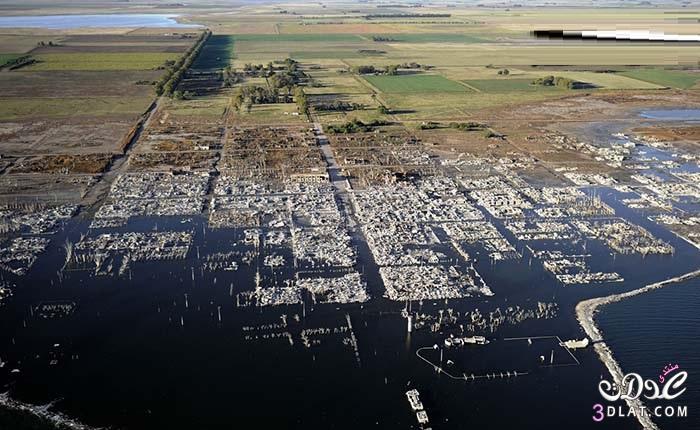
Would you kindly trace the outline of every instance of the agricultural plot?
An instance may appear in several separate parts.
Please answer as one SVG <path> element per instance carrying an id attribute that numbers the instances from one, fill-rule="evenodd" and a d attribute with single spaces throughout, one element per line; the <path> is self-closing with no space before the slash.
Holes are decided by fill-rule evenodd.
<path id="1" fill-rule="evenodd" d="M 297 60 L 320 59 L 332 59 L 355 58 L 371 58 L 379 55 L 369 55 L 364 53 L 360 50 L 356 50 L 325 50 L 317 51 L 319 50 L 307 51 L 294 51 L 289 53 L 289 57 Z"/>
<path id="2" fill-rule="evenodd" d="M 44 41 L 46 42 L 51 41 L 56 42 L 60 41 L 63 37 L 56 37 L 35 35 L 23 34 L 0 34 L 0 52 L 6 54 L 16 54 L 25 53 L 36 47 L 39 42 Z"/>
<path id="3" fill-rule="evenodd" d="M 610 89 L 660 89 L 662 87 L 653 83 L 611 73 L 581 72 L 568 72 L 570 71 L 560 72 L 551 72 L 551 74 L 583 82 L 589 83 L 599 88 Z"/>
<path id="4" fill-rule="evenodd" d="M 203 69 L 224 68 L 229 65 L 234 56 L 234 40 L 233 36 L 225 35 L 212 35 L 202 49 L 201 53 L 197 58 L 193 65 L 193 69 Z"/>
<path id="5" fill-rule="evenodd" d="M 384 93 L 421 93 L 444 92 L 468 92 L 467 88 L 459 83 L 449 80 L 439 75 L 416 74 L 412 75 L 386 76 L 363 76 L 369 83 Z"/>
<path id="6" fill-rule="evenodd" d="M 306 33 L 304 34 L 240 34 L 232 36 L 235 42 L 261 42 L 274 44 L 275 43 L 291 42 L 298 43 L 314 42 L 319 43 L 350 42 L 364 42 L 363 38 L 357 35 L 351 34 L 330 34 Z"/>
<path id="7" fill-rule="evenodd" d="M 403 42 L 390 45 L 392 49 L 385 57 L 386 64 L 416 61 L 438 67 L 469 67 L 493 65 L 497 67 L 518 67 L 538 65 L 543 66 L 588 66 L 592 64 L 604 66 L 625 66 L 631 64 L 654 66 L 666 65 L 678 66 L 678 58 L 686 58 L 688 63 L 700 61 L 700 53 L 697 48 L 684 45 L 674 47 L 675 54 L 669 57 L 667 47 L 627 45 L 622 47 L 602 44 L 579 45 L 574 49 L 568 46 L 550 44 L 536 45 L 526 45 L 477 43 L 460 45 L 443 43 L 413 43 Z M 353 60 L 348 62 L 358 66 L 361 60 Z"/>
<path id="8" fill-rule="evenodd" d="M 264 124 L 268 125 L 295 124 L 303 123 L 305 120 L 305 116 L 299 114 L 296 104 L 263 104 L 252 106 L 250 112 L 239 112 L 232 114 L 232 118 L 236 123 L 240 123 L 260 125 Z"/>
<path id="9" fill-rule="evenodd" d="M 466 84 L 480 91 L 490 93 L 499 93 L 520 92 L 525 91 L 529 92 L 544 91 L 565 91 L 555 87 L 547 87 L 532 85 L 532 79 L 513 79 L 501 78 L 499 79 L 488 79 L 468 80 L 462 81 Z"/>
<path id="10" fill-rule="evenodd" d="M 220 118 L 224 113 L 229 103 L 228 98 L 218 97 L 209 97 L 200 99 L 176 101 L 170 101 L 164 109 L 171 115 L 187 117 L 211 117 Z"/>
<path id="11" fill-rule="evenodd" d="M 151 82 L 157 81 L 162 72 L 158 71 L 41 71 L 31 72 L 15 71 L 7 73 L 0 73 L 0 86 L 3 90 L 2 97 L 50 97 L 54 98 L 67 97 L 84 97 L 87 93 L 97 97 L 108 96 L 112 97 L 121 96 L 140 97 L 150 94 L 152 90 Z"/>
<path id="12" fill-rule="evenodd" d="M 77 53 L 55 54 L 40 54 L 33 57 L 37 60 L 37 63 L 27 67 L 26 70 L 46 71 L 61 70 L 90 70 L 94 71 L 105 70 L 151 70 L 163 66 L 166 61 L 178 59 L 179 54 L 173 53 L 141 52 L 137 53 Z"/>
<path id="13" fill-rule="evenodd" d="M 306 93 L 311 95 L 334 94 L 364 94 L 369 93 L 369 89 L 358 81 L 354 76 L 348 73 L 342 74 L 335 72 L 323 72 L 311 71 L 310 74 L 319 85 L 318 87 L 311 87 L 306 90 Z"/>
<path id="14" fill-rule="evenodd" d="M 480 43 L 487 42 L 488 40 L 472 35 L 467 34 L 451 33 L 390 33 L 377 35 L 375 37 L 385 39 L 380 43 L 386 43 L 390 44 L 395 43 L 441 43 L 464 44 Z M 373 40 L 370 36 L 369 40 Z"/>
<path id="15" fill-rule="evenodd" d="M 4 65 L 4 64 L 17 58 L 21 55 L 18 54 L 0 54 L 0 66 Z"/>
<path id="16" fill-rule="evenodd" d="M 384 103 L 395 111 L 393 116 L 403 121 L 461 121 L 473 115 L 483 109 L 498 108 L 505 108 L 515 105 L 540 101 L 561 96 L 564 91 L 542 91 L 503 93 L 465 92 L 445 92 L 429 96 L 424 93 L 386 93 L 381 96 Z"/>
<path id="17" fill-rule="evenodd" d="M 23 118 L 68 117 L 84 115 L 88 116 L 127 115 L 135 117 L 144 112 L 153 99 L 150 97 L 139 98 L 135 97 L 125 98 L 121 97 L 57 98 L 32 98 L 28 97 L 22 98 L 0 98 L 0 120 L 14 120 Z"/>
<path id="18" fill-rule="evenodd" d="M 661 86 L 682 89 L 687 89 L 695 86 L 700 79 L 700 75 L 696 73 L 692 73 L 672 70 L 667 70 L 659 68 L 646 68 L 642 69 L 634 69 L 625 71 L 620 73 L 621 75 L 643 81 L 649 82 Z"/>

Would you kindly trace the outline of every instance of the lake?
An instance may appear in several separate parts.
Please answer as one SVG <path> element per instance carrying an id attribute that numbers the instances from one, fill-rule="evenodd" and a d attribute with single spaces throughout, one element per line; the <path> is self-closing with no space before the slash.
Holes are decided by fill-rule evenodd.
<path id="1" fill-rule="evenodd" d="M 33 16 L 22 16 L 0 17 L 0 28 L 32 28 L 65 29 L 92 27 L 100 28 L 109 27 L 198 27 L 196 24 L 183 24 L 176 21 L 178 15 L 168 14 L 96 14 L 94 15 L 82 14 L 80 15 L 55 15 Z"/>

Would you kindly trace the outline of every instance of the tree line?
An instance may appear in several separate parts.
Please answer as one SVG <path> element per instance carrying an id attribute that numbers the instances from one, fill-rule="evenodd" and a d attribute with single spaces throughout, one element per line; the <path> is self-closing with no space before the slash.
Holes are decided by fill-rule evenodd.
<path id="1" fill-rule="evenodd" d="M 420 69 L 427 70 L 431 68 L 430 66 L 426 65 L 422 65 L 418 63 L 414 62 L 410 62 L 406 63 L 389 65 L 383 67 L 379 67 L 372 65 L 362 65 L 358 66 L 353 70 L 358 74 L 364 74 L 387 75 L 391 76 L 398 75 L 400 69 L 404 69 L 413 70 Z"/>
<path id="2" fill-rule="evenodd" d="M 166 63 L 166 72 L 156 84 L 155 91 L 158 96 L 164 95 L 173 96 L 176 88 L 201 51 L 202 47 L 207 41 L 211 35 L 211 31 L 207 29 L 200 35 L 195 44 L 188 49 L 178 60 L 174 62 Z"/>
<path id="3" fill-rule="evenodd" d="M 375 120 L 365 123 L 357 118 L 342 124 L 332 124 L 326 127 L 326 132 L 333 134 L 348 134 L 360 132 L 368 132 L 373 131 L 375 127 L 390 125 L 390 122 L 383 120 Z"/>

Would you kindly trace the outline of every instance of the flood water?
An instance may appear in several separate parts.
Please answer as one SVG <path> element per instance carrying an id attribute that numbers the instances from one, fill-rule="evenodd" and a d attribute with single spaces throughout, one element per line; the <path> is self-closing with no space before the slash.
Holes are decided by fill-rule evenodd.
<path id="1" fill-rule="evenodd" d="M 563 340 L 583 335 L 573 315 L 573 308 L 580 299 L 637 288 L 650 282 L 685 272 L 697 263 L 696 249 L 617 202 L 618 194 L 609 190 L 601 196 L 623 216 L 676 247 L 676 256 L 612 256 L 602 243 L 587 243 L 593 270 L 617 270 L 627 279 L 624 283 L 567 287 L 555 282 L 536 260 L 530 264 L 527 251 L 523 259 L 492 263 L 478 247 L 468 251 L 477 258 L 476 267 L 497 294 L 493 297 L 411 304 L 413 308 L 430 314 L 449 307 L 461 312 L 479 309 L 484 313 L 517 305 L 530 309 L 539 301 L 558 303 L 559 313 L 555 319 L 531 319 L 517 325 L 503 324 L 496 333 L 485 333 L 493 342 L 482 349 L 464 349 L 453 353 L 455 364 L 475 372 L 527 371 L 527 376 L 470 382 L 450 380 L 416 357 L 416 349 L 442 342 L 449 332 L 433 333 L 425 329 L 406 334 L 406 320 L 399 314 L 404 305 L 384 299 L 369 258 L 360 250 L 359 258 L 374 298 L 364 305 L 322 305 L 240 308 L 232 294 L 253 288 L 253 269 L 244 265 L 238 272 L 199 273 L 192 279 L 192 267 L 197 265 L 196 254 L 222 250 L 242 232 L 234 230 L 207 230 L 204 219 L 133 219 L 126 228 L 131 231 L 188 230 L 196 232 L 194 246 L 185 261 L 137 263 L 125 277 L 94 277 L 90 271 L 67 271 L 59 278 L 63 255 L 59 245 L 49 248 L 24 279 L 12 279 L 17 285 L 14 296 L 0 313 L 0 351 L 8 366 L 0 371 L 2 384 L 10 389 L 14 398 L 40 405 L 60 398 L 55 407 L 92 425 L 145 429 L 231 428 L 231 423 L 296 428 L 416 428 L 417 424 L 405 398 L 406 389 L 419 388 L 434 428 L 453 429 L 494 424 L 535 428 L 543 422 L 565 422 L 572 428 L 590 428 L 592 405 L 600 400 L 596 384 L 606 372 L 591 348 L 574 352 L 581 365 L 573 365 L 569 356 L 554 341 L 508 342 L 509 337 L 560 336 Z M 306 348 L 298 339 L 302 329 L 346 327 L 349 316 L 358 345 L 358 357 L 339 335 L 321 336 L 321 344 Z M 71 301 L 78 305 L 73 314 L 46 319 L 35 312 L 37 304 Z M 285 338 L 263 338 L 281 329 L 254 329 L 259 339 L 246 341 L 246 328 L 279 323 L 285 314 L 294 345 Z M 77 239 L 87 228 L 87 222 L 73 220 L 53 238 L 54 245 Z M 598 426 L 602 428 L 636 428 L 636 420 L 623 419 Z M 537 357 L 551 354 L 558 367 L 542 367 Z M 565 244 L 551 243 L 539 247 L 558 249 Z M 20 368 L 18 375 L 9 373 L 10 368 Z"/>
<path id="2" fill-rule="evenodd" d="M 640 116 L 644 118 L 669 121 L 700 121 L 700 109 L 661 109 L 657 110 L 646 110 L 641 112 Z"/>
<path id="3" fill-rule="evenodd" d="M 689 373 L 689 378 L 685 385 L 688 389 L 674 404 L 688 406 L 689 418 L 658 418 L 654 420 L 663 429 L 700 429 L 700 422 L 696 415 L 700 408 L 700 386 L 695 381 L 694 375 L 700 374 L 700 343 L 697 337 L 697 328 L 700 324 L 700 316 L 697 311 L 700 301 L 700 282 L 696 279 L 607 305 L 602 308 L 597 319 L 604 338 L 625 373 L 638 372 L 643 378 L 656 380 L 664 367 L 669 364 L 676 364 Z M 650 164 L 653 174 L 664 177 L 670 172 L 698 172 L 697 164 L 691 163 L 682 163 L 668 150 L 639 145 L 631 154 L 631 162 L 645 161 Z M 598 145 L 623 144 L 629 139 L 612 135 L 640 125 L 637 120 L 627 122 L 607 122 L 587 124 L 582 133 Z M 700 109 L 658 109 L 641 111 L 638 116 L 657 124 L 664 122 L 682 125 L 700 121 Z M 700 204 L 696 202 L 689 203 L 679 202 L 674 207 L 694 213 L 700 212 Z M 656 163 L 670 160 L 678 160 L 678 166 L 671 169 L 658 167 Z M 644 211 L 628 210 L 627 215 L 636 217 L 636 222 L 643 223 Z M 700 255 L 697 250 L 690 252 L 694 267 L 700 267 Z M 651 407 L 659 404 L 650 402 Z"/>
<path id="4" fill-rule="evenodd" d="M 505 323 L 492 332 L 480 332 L 491 344 L 446 351 L 446 369 L 455 375 L 493 373 L 495 378 L 467 381 L 450 379 L 417 356 L 418 349 L 428 347 L 424 355 L 436 363 L 440 359 L 433 347 L 451 334 L 460 335 L 458 326 L 435 333 L 420 327 L 409 334 L 401 312 L 406 304 L 385 300 L 376 267 L 366 247 L 358 246 L 358 268 L 366 279 L 372 299 L 365 304 L 312 304 L 271 307 L 239 307 L 236 294 L 254 289 L 255 262 L 232 272 L 204 272 L 198 257 L 233 249 L 243 250 L 241 229 L 208 229 L 205 218 L 131 218 L 127 226 L 99 232 L 190 230 L 195 238 L 185 260 L 134 263 L 125 276 L 95 276 L 91 270 L 60 270 L 65 258 L 61 243 L 78 241 L 90 222 L 79 217 L 68 222 L 52 238 L 52 244 L 24 278 L 2 273 L 1 278 L 15 284 L 14 294 L 0 310 L 0 358 L 8 364 L 0 370 L 0 385 L 16 399 L 36 405 L 56 401 L 55 408 L 90 425 L 129 429 L 226 429 L 251 426 L 314 429 L 419 428 L 404 394 L 409 389 L 418 388 L 434 429 L 497 428 L 555 428 L 561 422 L 572 428 L 638 429 L 635 418 L 616 418 L 593 424 L 593 405 L 602 402 L 597 383 L 610 376 L 591 347 L 569 355 L 551 335 L 565 340 L 584 336 L 574 316 L 574 307 L 580 300 L 627 291 L 699 268 L 698 250 L 665 228 L 649 220 L 644 212 L 627 208 L 619 201 L 627 195 L 606 187 L 596 187 L 596 193 L 622 217 L 676 248 L 674 255 L 613 254 L 602 242 L 538 241 L 536 248 L 588 254 L 592 271 L 616 271 L 626 279 L 621 283 L 564 286 L 552 277 L 526 247 L 500 221 L 488 217 L 523 257 L 493 262 L 479 244 L 466 250 L 495 296 L 410 304 L 412 311 L 437 315 L 440 310 L 464 313 L 479 309 L 482 314 L 512 308 L 537 309 L 538 302 L 558 305 L 556 318 L 531 318 L 517 324 Z M 677 362 L 690 373 L 689 387 L 700 370 L 695 330 L 699 326 L 697 280 L 603 307 L 598 320 L 623 370 L 654 378 L 667 362 Z M 692 429 L 700 403 L 697 385 L 682 396 L 692 418 L 664 420 L 663 429 Z M 44 304 L 74 303 L 74 311 L 51 317 L 37 311 Z M 266 281 L 292 278 L 292 268 L 263 269 Z M 306 347 L 302 340 L 306 331 L 326 331 L 311 337 L 319 342 Z M 346 341 L 349 332 L 356 339 L 357 349 Z M 499 376 L 515 371 L 521 376 Z"/>
<path id="5" fill-rule="evenodd" d="M 55 15 L 33 16 L 10 16 L 0 17 L 0 28 L 32 28 L 65 29 L 94 27 L 98 28 L 119 27 L 197 27 L 197 25 L 179 23 L 176 19 L 179 15 L 164 14 L 77 14 L 75 15 Z"/>

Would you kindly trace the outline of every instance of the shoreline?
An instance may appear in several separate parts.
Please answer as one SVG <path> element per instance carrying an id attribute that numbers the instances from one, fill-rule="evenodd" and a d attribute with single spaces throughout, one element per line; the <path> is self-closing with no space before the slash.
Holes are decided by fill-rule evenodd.
<path id="1" fill-rule="evenodd" d="M 645 286 L 638 289 L 623 293 L 585 300 L 578 303 L 575 308 L 576 317 L 580 325 L 593 343 L 593 347 L 601 361 L 612 375 L 614 382 L 620 385 L 624 374 L 619 364 L 615 359 L 612 352 L 603 339 L 602 333 L 596 324 L 594 318 L 596 313 L 600 307 L 613 303 L 663 287 L 669 284 L 678 283 L 700 276 L 700 268 L 691 272 L 651 284 Z M 635 415 L 642 427 L 646 430 L 658 430 L 659 428 L 648 415 L 641 416 L 636 414 Z M 639 399 L 625 401 L 629 407 L 638 410 L 644 403 Z"/>
<path id="2" fill-rule="evenodd" d="M 103 428 L 88 426 L 75 419 L 71 418 L 60 412 L 54 412 L 50 410 L 54 405 L 54 402 L 44 405 L 33 405 L 12 399 L 8 392 L 0 393 L 0 406 L 12 411 L 28 414 L 53 426 L 58 429 L 89 430 L 100 430 Z"/>

